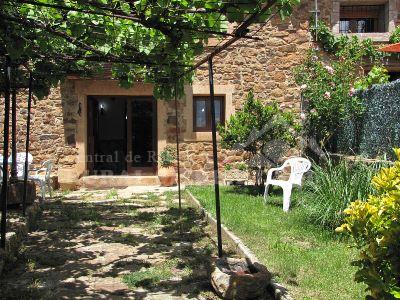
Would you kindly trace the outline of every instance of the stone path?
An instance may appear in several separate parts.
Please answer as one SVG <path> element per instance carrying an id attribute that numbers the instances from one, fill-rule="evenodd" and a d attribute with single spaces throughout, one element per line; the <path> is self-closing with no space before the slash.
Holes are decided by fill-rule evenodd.
<path id="1" fill-rule="evenodd" d="M 39 223 L 39 230 L 30 234 L 23 246 L 18 261 L 2 275 L 0 286 L 0 299 L 216 299 L 209 283 L 210 264 L 215 254 L 215 246 L 206 233 L 207 227 L 203 222 L 195 209 L 184 205 L 180 220 L 175 193 L 169 192 L 162 194 L 134 194 L 127 198 L 121 198 L 120 192 L 114 190 L 98 192 L 87 191 L 60 196 L 45 205 L 42 219 Z"/>

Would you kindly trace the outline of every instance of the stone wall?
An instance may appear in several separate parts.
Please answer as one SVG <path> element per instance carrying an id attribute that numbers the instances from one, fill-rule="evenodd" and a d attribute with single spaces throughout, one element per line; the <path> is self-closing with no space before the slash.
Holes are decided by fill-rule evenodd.
<path id="1" fill-rule="evenodd" d="M 292 109 L 298 112 L 300 105 L 300 97 L 299 90 L 294 81 L 293 69 L 301 63 L 311 46 L 310 37 L 308 33 L 309 20 L 314 4 L 314 0 L 303 1 L 295 10 L 292 16 L 284 21 L 275 18 L 266 24 L 258 24 L 254 26 L 261 41 L 241 40 L 215 58 L 214 63 L 215 84 L 233 86 L 232 93 L 233 97 L 232 102 L 236 110 L 241 110 L 247 94 L 251 89 L 257 98 L 262 99 L 267 103 L 274 100 L 279 102 L 283 109 Z M 76 140 L 78 113 L 80 109 L 74 90 L 74 81 L 70 80 L 53 89 L 50 95 L 46 98 L 37 102 L 32 111 L 32 129 L 31 150 L 36 164 L 47 159 L 53 159 L 56 164 L 56 169 L 72 169 L 76 166 L 78 157 L 77 153 Z M 200 183 L 209 182 L 213 180 L 212 150 L 211 139 L 190 140 L 185 138 L 188 132 L 188 124 L 191 118 L 183 113 L 186 107 L 193 104 L 186 100 L 179 103 L 179 123 L 180 127 L 182 170 L 183 178 L 185 182 Z M 24 151 L 26 112 L 26 95 L 20 95 L 18 109 L 18 151 Z M 174 102 L 167 104 L 166 142 L 171 144 L 175 143 L 175 135 Z M 238 162 L 243 159 L 243 153 L 219 149 L 219 166 L 222 174 L 224 164 Z M 320 17 L 329 23 L 333 13 L 331 0 L 319 0 Z M 194 84 L 208 86 L 208 67 L 204 65 L 198 69 Z M 0 110 L 0 139 L 2 138 L 3 122 L 3 110 Z M 399 6 L 400 0 L 396 0 Z"/>
<path id="2" fill-rule="evenodd" d="M 75 116 L 77 112 L 76 103 L 74 93 L 73 82 L 67 80 L 57 88 L 53 88 L 48 97 L 39 100 L 35 99 L 37 104 L 32 103 L 31 118 L 31 126 L 30 153 L 34 156 L 33 167 L 39 169 L 40 163 L 50 159 L 54 161 L 55 165 L 55 175 L 59 167 L 68 167 L 72 168 L 76 164 L 77 154 L 75 144 L 75 135 L 76 121 Z M 19 93 L 17 97 L 17 148 L 18 152 L 25 152 L 27 112 L 27 97 L 26 93 Z M 0 119 L 0 141 L 1 143 L 0 150 L 3 146 L 4 111 L 2 109 Z M 0 104 L 4 108 L 4 98 L 2 98 Z M 10 136 L 10 148 L 11 146 L 11 134 Z"/>
<path id="3" fill-rule="evenodd" d="M 292 17 L 282 21 L 275 18 L 261 29 L 257 35 L 263 39 L 261 41 L 243 40 L 223 52 L 214 59 L 214 83 L 220 85 L 234 85 L 233 96 L 233 106 L 239 111 L 243 105 L 249 91 L 253 90 L 255 97 L 263 100 L 267 103 L 273 101 L 278 101 L 282 109 L 291 109 L 298 112 L 300 105 L 300 99 L 299 90 L 294 80 L 293 69 L 300 64 L 311 45 L 308 30 L 309 13 L 312 9 L 311 5 L 315 1 L 302 1 L 301 5 L 296 9 Z M 188 182 L 197 183 L 211 182 L 213 178 L 212 143 L 208 142 L 183 142 L 181 149 L 183 179 Z M 219 144 L 219 170 L 223 179 L 224 165 L 243 161 L 244 153 L 222 149 Z M 208 85 L 208 66 L 204 65 L 196 72 L 195 84 Z M 329 14 L 329 1 L 324 1 L 328 3 L 320 7 L 322 14 Z M 260 25 L 254 27 L 259 30 Z"/>

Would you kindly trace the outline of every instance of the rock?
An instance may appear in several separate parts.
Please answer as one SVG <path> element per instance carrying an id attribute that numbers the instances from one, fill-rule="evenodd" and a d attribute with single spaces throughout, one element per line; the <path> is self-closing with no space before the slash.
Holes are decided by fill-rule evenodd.
<path id="1" fill-rule="evenodd" d="M 265 296 L 267 292 L 267 287 L 269 284 L 271 279 L 271 275 L 267 268 L 259 264 L 255 265 L 248 265 L 246 261 L 242 259 L 223 258 L 216 261 L 213 273 L 211 275 L 211 283 L 218 295 L 225 299 L 236 299 L 240 300 L 251 299 L 256 299 Z"/>

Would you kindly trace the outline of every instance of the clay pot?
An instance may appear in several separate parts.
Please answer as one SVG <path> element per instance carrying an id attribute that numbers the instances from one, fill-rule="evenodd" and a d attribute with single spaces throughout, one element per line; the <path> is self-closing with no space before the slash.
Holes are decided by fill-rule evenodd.
<path id="1" fill-rule="evenodd" d="M 238 299 L 242 300 L 249 299 L 257 299 L 266 295 L 267 291 L 267 287 L 270 283 L 271 275 L 265 266 L 258 264 L 248 264 L 244 259 L 221 258 L 216 261 L 213 273 L 211 275 L 211 283 L 218 295 L 224 299 Z"/>
<path id="2" fill-rule="evenodd" d="M 172 167 L 160 167 L 158 171 L 158 176 L 161 186 L 166 187 L 168 187 L 176 185 L 176 173 L 175 168 L 171 166 Z"/>

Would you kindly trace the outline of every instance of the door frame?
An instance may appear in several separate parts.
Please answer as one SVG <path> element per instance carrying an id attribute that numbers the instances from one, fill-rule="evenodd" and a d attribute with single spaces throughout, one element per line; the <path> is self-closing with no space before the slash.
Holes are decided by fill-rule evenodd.
<path id="1" fill-rule="evenodd" d="M 73 125 L 76 130 L 76 164 L 71 167 L 78 178 L 88 175 L 87 164 L 88 145 L 87 128 L 87 95 L 100 96 L 154 96 L 153 91 L 154 85 L 145 83 L 134 83 L 131 88 L 126 89 L 119 86 L 118 80 L 102 79 L 93 79 L 69 78 L 68 80 L 72 81 L 73 87 L 74 98 L 76 102 L 76 110 L 69 112 L 76 117 L 76 125 Z M 160 154 L 167 144 L 167 125 L 169 107 L 168 102 L 161 100 L 157 100 L 157 150 Z M 188 96 L 192 94 L 190 86 L 186 91 Z"/>

